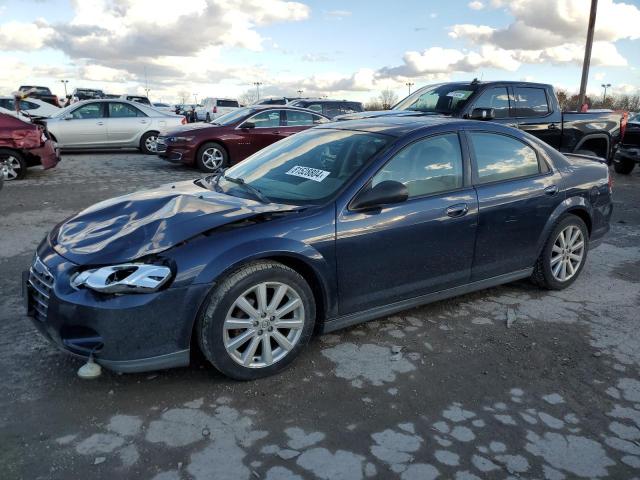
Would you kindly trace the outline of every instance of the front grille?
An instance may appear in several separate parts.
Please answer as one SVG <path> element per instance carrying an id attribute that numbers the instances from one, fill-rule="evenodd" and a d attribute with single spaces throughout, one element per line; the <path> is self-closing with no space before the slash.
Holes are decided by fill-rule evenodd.
<path id="1" fill-rule="evenodd" d="M 54 278 L 44 264 L 37 256 L 29 272 L 29 307 L 33 309 L 34 317 L 41 321 L 45 321 L 47 317 L 48 305 L 54 282 Z"/>

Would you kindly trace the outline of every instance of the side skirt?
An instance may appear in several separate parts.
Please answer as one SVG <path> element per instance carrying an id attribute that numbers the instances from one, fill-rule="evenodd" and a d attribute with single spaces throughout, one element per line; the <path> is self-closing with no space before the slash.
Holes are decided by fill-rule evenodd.
<path id="1" fill-rule="evenodd" d="M 352 326 L 364 322 L 396 313 L 405 310 L 426 304 L 477 291 L 508 283 L 530 277 L 534 268 L 529 268 L 506 274 L 505 274 L 464 285 L 423 295 L 409 299 L 351 314 L 331 319 L 326 320 L 323 327 L 322 332 L 326 333 Z"/>

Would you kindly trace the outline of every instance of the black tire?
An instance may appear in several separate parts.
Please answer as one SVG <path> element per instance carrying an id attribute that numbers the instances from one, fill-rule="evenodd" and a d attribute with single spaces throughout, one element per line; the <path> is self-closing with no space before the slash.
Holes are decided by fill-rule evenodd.
<path id="1" fill-rule="evenodd" d="M 635 161 L 628 159 L 622 159 L 618 160 L 614 159 L 613 165 L 615 173 L 624 174 L 630 174 L 635 166 Z"/>
<path id="2" fill-rule="evenodd" d="M 583 220 L 578 216 L 571 214 L 567 214 L 558 221 L 549 236 L 535 265 L 531 280 L 538 286 L 550 290 L 561 290 L 566 288 L 572 284 L 579 276 L 586 262 L 589 248 L 589 237 L 588 230 Z M 573 275 L 566 280 L 562 281 L 558 280 L 553 274 L 551 264 L 554 245 L 560 233 L 571 226 L 576 227 L 580 229 L 584 241 L 583 252 L 581 262 Z"/>
<path id="3" fill-rule="evenodd" d="M 154 131 L 150 131 L 145 133 L 141 138 L 140 143 L 140 149 L 142 153 L 146 154 L 153 155 L 157 154 L 157 147 L 152 147 L 151 145 L 150 138 L 154 144 L 159 132 Z"/>
<path id="4" fill-rule="evenodd" d="M 206 301 L 197 323 L 197 336 L 201 351 L 214 367 L 227 376 L 239 380 L 252 380 L 276 374 L 287 368 L 306 346 L 313 333 L 315 321 L 315 303 L 312 291 L 303 277 L 292 269 L 280 263 L 272 261 L 258 261 L 244 266 L 226 276 L 213 290 Z M 271 365 L 251 368 L 239 364 L 225 348 L 224 337 L 224 325 L 227 314 L 239 297 L 250 288 L 264 282 L 280 282 L 294 289 L 302 302 L 304 309 L 304 322 L 301 334 L 292 349 L 281 358 Z M 254 340 L 247 340 L 248 345 Z M 262 351 L 262 343 L 258 348 Z"/>
<path id="5" fill-rule="evenodd" d="M 214 173 L 229 166 L 229 156 L 227 150 L 220 144 L 213 142 L 207 142 L 200 147 L 197 152 L 196 161 L 197 168 L 201 171 L 207 173 Z"/>
<path id="6" fill-rule="evenodd" d="M 0 175 L 2 175 L 5 181 L 22 180 L 26 175 L 28 166 L 24 157 L 20 152 L 10 149 L 0 148 Z"/>

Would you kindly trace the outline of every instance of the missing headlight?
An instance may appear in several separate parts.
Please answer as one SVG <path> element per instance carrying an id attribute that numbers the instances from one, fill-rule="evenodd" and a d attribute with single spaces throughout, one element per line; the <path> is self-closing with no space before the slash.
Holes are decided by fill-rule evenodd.
<path id="1" fill-rule="evenodd" d="M 171 269 L 165 266 L 132 263 L 119 265 L 103 267 L 82 272 L 71 279 L 71 286 L 77 289 L 86 288 L 103 293 L 150 293 L 158 290 L 170 280 L 172 274 Z"/>

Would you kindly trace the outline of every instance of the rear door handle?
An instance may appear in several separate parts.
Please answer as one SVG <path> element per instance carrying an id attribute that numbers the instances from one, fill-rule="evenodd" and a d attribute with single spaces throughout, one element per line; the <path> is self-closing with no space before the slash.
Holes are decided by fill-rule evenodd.
<path id="1" fill-rule="evenodd" d="M 447 215 L 451 217 L 461 217 L 467 214 L 469 210 L 469 209 L 468 205 L 463 203 L 464 204 L 459 204 L 453 205 L 447 208 L 446 211 Z"/>
<path id="2" fill-rule="evenodd" d="M 558 188 L 556 185 L 552 185 L 550 186 L 545 188 L 544 191 L 546 195 L 552 196 L 557 194 L 558 192 Z"/>
<path id="3" fill-rule="evenodd" d="M 550 130 L 554 130 L 558 128 L 556 124 L 554 123 L 550 123 L 552 124 L 549 124 L 547 128 Z"/>
<path id="4" fill-rule="evenodd" d="M 95 124 L 99 125 L 104 125 L 104 122 L 102 121 L 100 121 Z"/>
<path id="5" fill-rule="evenodd" d="M 148 122 L 145 120 L 140 120 L 141 125 L 142 124 L 146 124 Z"/>
<path id="6" fill-rule="evenodd" d="M 271 133 L 275 134 L 279 134 L 282 133 L 278 130 L 276 130 Z"/>

